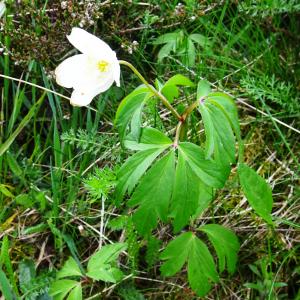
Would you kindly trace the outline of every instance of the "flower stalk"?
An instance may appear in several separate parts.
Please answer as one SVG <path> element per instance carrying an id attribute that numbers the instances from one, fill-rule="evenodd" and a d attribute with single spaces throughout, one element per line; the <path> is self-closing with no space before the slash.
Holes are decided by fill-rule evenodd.
<path id="1" fill-rule="evenodd" d="M 151 85 L 150 85 L 137 69 L 130 63 L 126 61 L 122 60 L 118 60 L 121 65 L 124 65 L 130 68 L 139 79 L 155 94 L 170 111 L 179 121 L 182 120 L 182 117 L 169 102 L 165 97 L 165 96 L 158 91 Z"/>

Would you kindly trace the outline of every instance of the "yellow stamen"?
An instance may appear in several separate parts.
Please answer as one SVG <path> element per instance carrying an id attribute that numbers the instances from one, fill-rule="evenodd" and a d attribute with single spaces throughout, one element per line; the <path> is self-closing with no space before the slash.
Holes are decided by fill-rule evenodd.
<path id="1" fill-rule="evenodd" d="M 98 68 L 100 72 L 106 72 L 108 67 L 108 62 L 103 60 L 102 60 L 98 62 L 97 65 Z"/>

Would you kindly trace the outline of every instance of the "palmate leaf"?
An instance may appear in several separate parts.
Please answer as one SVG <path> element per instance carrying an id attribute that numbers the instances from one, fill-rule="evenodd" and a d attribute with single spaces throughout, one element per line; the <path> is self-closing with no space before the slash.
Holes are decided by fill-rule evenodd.
<path id="1" fill-rule="evenodd" d="M 189 222 L 190 216 L 196 213 L 200 201 L 202 201 L 201 196 L 201 180 L 195 174 L 181 153 L 179 152 L 178 162 L 176 168 L 175 182 L 170 210 L 170 216 L 174 219 L 173 221 L 174 231 L 177 232 Z"/>
<path id="2" fill-rule="evenodd" d="M 164 151 L 164 148 L 152 148 L 143 151 L 139 151 L 129 158 L 125 162 L 120 169 L 117 175 L 118 181 L 116 188 L 116 195 L 115 193 L 116 202 L 119 203 L 122 198 L 125 194 L 127 190 L 130 195 L 139 180 L 149 167 L 155 159 L 157 157 Z"/>
<path id="3" fill-rule="evenodd" d="M 194 34 L 190 34 L 189 36 L 189 39 L 193 41 L 199 45 L 204 48 L 210 48 L 212 43 L 210 42 L 208 38 L 200 34 L 196 34 L 198 33 Z"/>
<path id="4" fill-rule="evenodd" d="M 125 137 L 127 128 L 130 124 L 132 134 L 138 141 L 140 131 L 141 123 L 141 112 L 144 105 L 154 94 L 145 85 L 141 85 L 132 92 L 122 100 L 117 110 L 115 119 L 115 123 L 117 127 L 122 142 Z"/>
<path id="5" fill-rule="evenodd" d="M 126 140 L 125 145 L 129 148 L 133 150 L 143 150 L 136 153 L 127 160 L 120 169 L 117 175 L 118 181 L 116 188 L 116 201 L 119 202 L 126 192 L 127 190 L 129 195 L 130 194 L 142 176 L 150 166 L 155 159 L 166 149 L 171 145 L 172 145 L 172 141 L 166 136 L 162 133 L 155 129 L 151 128 L 145 128 L 142 132 L 140 143 L 130 140 Z"/>
<path id="6" fill-rule="evenodd" d="M 198 108 L 202 116 L 205 130 L 206 140 L 206 157 L 208 158 L 214 155 L 214 158 L 220 163 L 228 167 L 228 173 L 230 164 L 235 162 L 235 137 L 237 138 L 240 147 L 242 146 L 237 109 L 235 103 L 232 98 L 225 94 L 220 92 L 214 93 L 209 93 L 209 84 L 201 80 L 198 84 L 197 97 L 198 101 L 202 97 L 206 97 L 201 101 L 199 101 L 199 107 Z"/>
<path id="7" fill-rule="evenodd" d="M 158 219 L 165 221 L 168 213 L 169 200 L 171 196 L 175 171 L 175 155 L 172 149 L 168 154 L 154 164 L 146 174 L 133 194 L 129 204 L 131 206 L 139 205 L 139 208 L 132 217 L 138 232 L 143 235 L 147 234 L 152 229 L 156 227 Z"/>
<path id="8" fill-rule="evenodd" d="M 68 300 L 82 300 L 82 287 L 80 284 L 76 286 L 70 293 L 67 299 Z"/>
<path id="9" fill-rule="evenodd" d="M 81 291 L 81 283 L 74 280 L 66 279 L 63 279 L 56 281 L 51 284 L 49 292 L 49 295 L 53 297 L 54 300 L 63 300 L 69 294 L 69 295 L 67 299 L 69 300 L 70 295 L 72 296 L 73 295 L 68 293 L 70 293 L 72 290 L 77 288 L 77 296 L 79 293 L 79 291 Z M 82 297 L 82 295 L 77 298 L 79 299 L 83 298 Z M 77 287 L 80 286 L 80 288 Z"/>
<path id="10" fill-rule="evenodd" d="M 174 219 L 173 221 L 174 231 L 177 232 L 189 222 L 191 216 L 200 214 L 208 205 L 212 198 L 213 193 L 212 190 L 213 187 L 222 187 L 225 182 L 227 174 L 215 161 L 206 159 L 202 149 L 194 144 L 185 142 L 178 145 L 178 160 L 176 168 L 175 180 L 170 209 L 170 216 Z"/>
<path id="11" fill-rule="evenodd" d="M 69 257 L 69 258 L 65 263 L 62 269 L 58 272 L 57 277 L 58 279 L 70 276 L 83 276 L 83 275 L 75 260 L 71 257 Z"/>
<path id="12" fill-rule="evenodd" d="M 215 161 L 211 159 L 206 159 L 203 150 L 198 146 L 192 143 L 187 142 L 179 143 L 178 149 L 179 155 L 182 155 L 183 157 L 194 172 L 205 184 L 211 187 L 219 188 L 223 187 L 227 178 L 223 168 Z"/>
<path id="13" fill-rule="evenodd" d="M 209 83 L 207 83 L 209 82 L 205 80 L 201 80 L 198 82 L 197 89 L 197 100 L 199 100 L 204 97 L 208 96 L 211 92 L 211 88 Z"/>
<path id="14" fill-rule="evenodd" d="M 195 84 L 186 77 L 180 74 L 177 74 L 172 77 L 163 85 L 161 89 L 160 89 L 162 94 L 170 101 L 168 102 L 173 102 L 174 98 L 179 96 L 179 90 L 177 86 L 186 86 L 191 87 Z"/>
<path id="15" fill-rule="evenodd" d="M 225 263 L 227 266 L 228 272 L 232 274 L 235 270 L 237 259 L 237 253 L 240 247 L 238 239 L 234 233 L 230 230 L 222 226 L 215 224 L 208 224 L 200 227 L 199 229 L 207 234 L 209 239 L 213 245 L 216 251 L 218 257 L 219 265 L 219 271 L 222 272 L 225 270 Z"/>
<path id="16" fill-rule="evenodd" d="M 159 257 L 163 260 L 167 260 L 163 264 L 160 269 L 164 276 L 171 276 L 178 272 L 187 261 L 188 273 L 188 279 L 191 286 L 198 296 L 205 296 L 210 289 L 212 282 L 218 282 L 219 278 L 216 269 L 214 261 L 206 245 L 191 232 L 187 232 L 182 234 L 168 244 L 166 248 Z"/>
<path id="17" fill-rule="evenodd" d="M 240 140 L 240 130 L 238 116 L 237 108 L 235 104 L 235 103 L 231 97 L 223 93 L 217 92 L 213 93 L 210 93 L 208 99 L 207 97 L 207 102 L 212 104 L 221 109 L 225 115 L 231 126 L 238 140 Z"/>
<path id="18" fill-rule="evenodd" d="M 257 174 L 253 169 L 244 164 L 239 164 L 238 168 L 238 172 L 241 185 L 244 193 L 248 201 L 251 206 L 259 216 L 261 216 L 264 220 L 270 224 L 273 224 L 271 214 L 273 203 L 272 192 L 271 188 L 264 179 Z"/>
<path id="19" fill-rule="evenodd" d="M 178 32 L 168 33 L 163 35 L 157 38 L 153 43 L 154 45 L 158 45 L 165 44 L 159 51 L 158 54 L 158 62 L 161 62 L 164 58 L 169 56 L 171 52 L 172 51 L 176 51 L 177 46 L 180 44 L 183 37 L 184 36 L 183 31 L 176 31 Z"/>
<path id="20" fill-rule="evenodd" d="M 172 145 L 172 141 L 167 137 L 157 130 L 152 128 L 144 128 L 142 134 L 140 143 L 133 141 L 125 141 L 125 145 L 134 150 L 141 150 L 128 159 L 119 171 L 119 180 L 116 191 L 119 200 L 127 190 L 129 195 L 138 183 L 138 185 L 129 202 L 131 206 L 140 205 L 133 218 L 137 230 L 143 235 L 149 233 L 157 224 L 158 220 L 166 221 L 168 216 L 172 218 L 175 232 L 179 231 L 183 227 L 188 223 L 191 217 L 196 217 L 207 207 L 213 196 L 213 188 L 219 188 L 223 187 L 228 174 L 221 166 L 211 159 L 206 159 L 204 152 L 200 147 L 194 144 L 185 142 L 178 145 L 178 160 L 175 173 L 174 169 L 175 159 L 173 150 L 167 155 L 156 163 L 147 172 L 147 170 L 156 158 L 166 149 Z M 173 179 L 175 176 L 175 182 L 173 185 Z"/>
<path id="21" fill-rule="evenodd" d="M 164 149 L 172 144 L 172 141 L 165 135 L 158 130 L 150 127 L 147 127 L 142 129 L 141 133 L 141 137 L 139 142 L 135 141 L 136 140 L 128 139 L 131 137 L 127 137 L 127 138 L 124 142 L 125 147 L 131 150 L 144 150 L 156 148 L 164 148 Z"/>
<path id="22" fill-rule="evenodd" d="M 127 245 L 124 243 L 114 243 L 116 244 L 107 245 L 103 246 L 100 250 L 93 254 L 89 260 L 87 268 L 87 272 L 86 275 L 96 280 L 101 280 L 106 282 L 110 282 L 114 283 L 118 281 L 123 277 L 123 273 L 118 268 L 111 266 L 115 262 L 120 253 L 126 249 Z"/>
<path id="23" fill-rule="evenodd" d="M 199 105 L 199 110 L 202 116 L 204 124 L 206 137 L 206 157 L 209 158 L 213 154 L 217 161 L 225 166 L 235 162 L 235 138 L 230 124 L 226 116 L 221 109 L 214 105 L 206 101 Z"/>

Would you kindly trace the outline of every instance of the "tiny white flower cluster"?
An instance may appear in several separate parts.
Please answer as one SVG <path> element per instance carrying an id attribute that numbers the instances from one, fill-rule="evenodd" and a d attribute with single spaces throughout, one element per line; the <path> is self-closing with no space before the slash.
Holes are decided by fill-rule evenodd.
<path id="1" fill-rule="evenodd" d="M 61 8 L 64 10 L 68 10 L 72 17 L 77 19 L 79 18 L 80 20 L 78 25 L 82 28 L 86 26 L 87 25 L 93 25 L 97 19 L 101 18 L 104 15 L 101 11 L 101 4 L 99 1 L 91 0 L 87 0 L 85 1 L 81 1 L 77 3 L 76 4 L 76 8 L 77 6 L 80 8 L 78 13 L 73 11 L 73 6 L 68 4 L 69 1 L 61 1 Z"/>
<path id="2" fill-rule="evenodd" d="M 68 6 L 68 2 L 66 1 L 61 1 L 61 7 L 64 11 Z"/>
<path id="3" fill-rule="evenodd" d="M 175 9 L 175 15 L 179 16 L 184 14 L 185 12 L 185 8 L 184 4 L 183 4 L 179 2 L 176 6 Z"/>
<path id="4" fill-rule="evenodd" d="M 138 44 L 138 42 L 134 40 L 131 44 L 127 45 L 129 44 L 122 44 L 121 47 L 122 48 L 126 50 L 129 54 L 131 54 L 138 49 L 139 42 Z"/>

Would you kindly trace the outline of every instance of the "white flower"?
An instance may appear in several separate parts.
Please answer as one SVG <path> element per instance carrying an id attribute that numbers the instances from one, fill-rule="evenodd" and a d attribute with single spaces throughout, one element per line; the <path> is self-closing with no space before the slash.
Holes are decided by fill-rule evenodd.
<path id="1" fill-rule="evenodd" d="M 56 68 L 55 73 L 57 83 L 62 86 L 68 88 L 73 88 L 74 90 L 71 96 L 71 104 L 75 106 L 85 106 L 89 104 L 96 95 L 109 89 L 115 80 L 117 86 L 120 86 L 120 65 L 116 56 L 116 53 L 102 40 L 80 28 L 73 28 L 71 34 L 67 37 L 70 43 L 82 53 L 71 57 L 65 60 Z"/>

